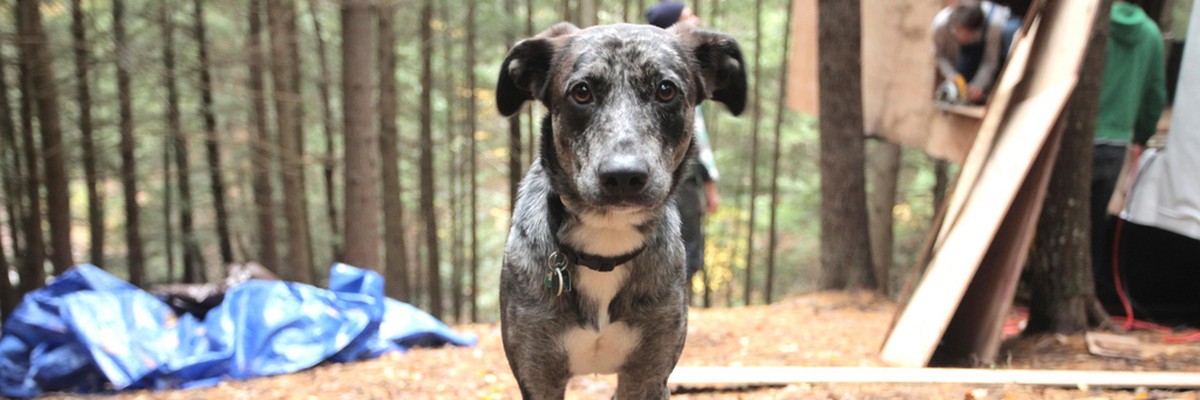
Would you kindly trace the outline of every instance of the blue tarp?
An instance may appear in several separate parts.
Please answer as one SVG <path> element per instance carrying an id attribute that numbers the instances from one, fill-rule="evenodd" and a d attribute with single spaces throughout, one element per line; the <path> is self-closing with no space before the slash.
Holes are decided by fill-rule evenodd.
<path id="1" fill-rule="evenodd" d="M 402 351 L 414 346 L 475 345 L 476 337 L 456 333 L 435 318 L 407 304 L 383 296 L 383 278 L 375 272 L 336 263 L 330 270 L 330 290 L 293 282 L 252 280 L 227 291 L 222 302 L 199 320 L 190 315 L 176 315 L 169 306 L 153 296 L 91 265 L 78 265 L 60 276 L 51 284 L 28 294 L 4 324 L 0 344 L 0 396 L 27 398 L 51 391 L 91 392 L 143 388 L 186 388 L 207 386 L 222 381 L 297 372 L 326 361 L 343 362 L 375 357 L 390 351 Z"/>

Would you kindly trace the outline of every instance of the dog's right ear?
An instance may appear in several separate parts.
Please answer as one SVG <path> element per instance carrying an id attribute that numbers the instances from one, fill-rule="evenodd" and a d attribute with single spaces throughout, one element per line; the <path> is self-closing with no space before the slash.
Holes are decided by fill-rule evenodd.
<path id="1" fill-rule="evenodd" d="M 556 51 L 570 35 L 580 30 L 571 23 L 564 22 L 555 25 L 534 37 L 519 42 L 510 50 L 501 67 L 496 90 L 496 102 L 499 112 L 505 116 L 510 116 L 518 111 L 525 101 L 536 99 L 535 94 L 539 94 L 544 87 L 549 76 L 550 65 Z"/>

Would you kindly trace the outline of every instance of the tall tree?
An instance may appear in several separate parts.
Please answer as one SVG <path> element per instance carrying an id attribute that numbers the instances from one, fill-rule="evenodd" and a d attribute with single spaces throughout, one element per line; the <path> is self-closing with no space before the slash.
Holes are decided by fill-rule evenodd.
<path id="1" fill-rule="evenodd" d="M 344 145 L 345 219 L 346 236 L 344 261 L 360 267 L 380 270 L 379 235 L 380 195 L 378 185 L 380 180 L 379 151 L 380 138 L 374 117 L 376 106 L 374 96 L 375 83 L 376 51 L 374 14 L 370 0 L 346 0 L 341 5 L 342 36 L 343 84 Z"/>
<path id="2" fill-rule="evenodd" d="M 273 141 L 268 126 L 268 116 L 263 68 L 265 64 L 262 40 L 262 22 L 261 11 L 263 7 L 261 0 L 250 0 L 248 17 L 249 21 L 249 28 L 247 44 L 247 53 L 249 57 L 249 84 L 253 101 L 253 134 L 252 181 L 259 246 L 258 259 L 269 270 L 277 274 L 281 273 L 277 247 L 275 221 L 275 204 L 273 200 L 272 171 L 272 162 L 275 158 L 275 152 L 271 150 Z"/>
<path id="3" fill-rule="evenodd" d="M 23 55 L 19 58 L 21 140 L 25 164 L 24 177 L 24 192 L 27 198 L 23 214 L 25 218 L 23 224 L 24 229 L 25 252 L 21 272 L 20 289 L 22 293 L 27 293 L 41 286 L 45 280 L 45 247 L 43 234 L 40 190 L 42 173 L 40 167 L 38 146 L 34 136 L 34 108 L 33 61 Z M 30 40 L 25 35 L 27 21 L 24 17 L 25 4 L 34 0 L 18 0 L 15 16 L 19 34 L 18 42 L 27 44 Z"/>
<path id="4" fill-rule="evenodd" d="M 172 145 L 179 198 L 179 221 L 183 252 L 183 279 L 184 283 L 204 282 L 203 263 L 194 229 L 190 176 L 188 143 L 182 131 L 179 94 L 178 90 L 174 40 L 175 23 L 174 18 L 174 10 L 169 2 L 164 2 L 159 8 L 162 27 L 164 78 L 167 94 L 166 104 L 167 134 Z"/>
<path id="5" fill-rule="evenodd" d="M 24 195 L 21 190 L 21 179 L 24 175 L 20 157 L 20 144 L 17 138 L 17 129 L 13 117 L 14 111 L 9 96 L 9 86 L 7 74 L 7 61 L 4 57 L 0 57 L 0 162 L 4 163 L 0 167 L 7 170 L 3 177 L 4 205 L 8 217 L 7 224 L 14 264 L 19 264 L 22 258 L 20 221 L 23 217 L 20 209 L 23 202 Z M 3 48 L 4 41 L 0 38 L 0 48 Z"/>
<path id="6" fill-rule="evenodd" d="M 1068 110 L 1062 122 L 1066 124 L 1058 157 L 1052 170 L 1028 265 L 1033 297 L 1030 304 L 1030 317 L 1026 332 L 1078 333 L 1088 328 L 1089 314 L 1097 301 L 1095 296 L 1090 248 L 1091 228 L 1089 214 L 1093 140 L 1104 71 L 1112 0 L 1102 0 L 1097 11 L 1080 72 L 1080 79 L 1068 103 Z"/>
<path id="7" fill-rule="evenodd" d="M 59 118 L 57 85 L 54 77 L 52 56 L 48 48 L 48 38 L 43 28 L 38 0 L 23 0 L 17 3 L 20 10 L 19 14 L 23 22 L 18 25 L 23 39 L 19 56 L 28 63 L 28 71 L 31 75 L 30 84 L 36 106 L 38 123 L 42 141 L 42 156 L 45 162 L 44 166 L 48 219 L 50 227 L 51 259 L 56 275 L 63 273 L 73 265 L 70 234 L 70 217 L 65 156 L 66 148 L 62 141 L 62 133 Z"/>
<path id="8" fill-rule="evenodd" d="M 889 275 L 893 265 L 893 247 L 894 243 L 893 224 L 893 208 L 895 207 L 899 174 L 901 167 L 902 148 L 897 144 L 880 139 L 873 141 L 872 146 L 867 146 L 869 155 L 866 165 L 871 185 L 868 201 L 868 211 L 872 262 L 880 293 L 887 296 L 889 288 Z"/>
<path id="9" fill-rule="evenodd" d="M 383 205 L 384 209 L 385 275 L 387 296 L 409 302 L 410 296 L 407 249 L 404 219 L 403 189 L 399 171 L 399 163 L 397 115 L 397 81 L 396 76 L 397 66 L 395 14 L 397 10 L 393 2 L 389 1 L 379 7 L 379 80 L 380 150 Z"/>
<path id="10" fill-rule="evenodd" d="M 421 210 L 425 224 L 427 283 L 427 291 L 429 295 L 429 311 L 434 317 L 441 318 L 443 314 L 438 237 L 436 212 L 433 199 L 435 187 L 433 170 L 432 115 L 432 59 L 434 55 L 432 44 L 432 31 L 431 20 L 433 16 L 432 0 L 423 0 L 420 13 L 420 53 L 422 58 L 421 77 L 422 89 L 420 99 L 420 146 L 421 150 L 420 161 L 420 194 Z M 517 128 L 519 144 L 519 122 Z"/>
<path id="11" fill-rule="evenodd" d="M 133 118 L 132 111 L 132 98 L 130 66 L 133 60 L 129 51 L 125 28 L 124 7 L 124 0 L 113 0 L 113 29 L 116 57 L 116 74 L 118 95 L 121 166 L 121 178 L 123 190 L 125 218 L 125 235 L 129 281 L 136 286 L 145 286 L 144 254 L 140 232 L 140 209 L 137 202 L 137 181 Z"/>
<path id="12" fill-rule="evenodd" d="M 522 134 L 520 113 L 515 113 L 508 119 L 509 125 L 509 177 L 510 211 L 515 208 L 520 181 L 522 177 Z M 506 15 L 515 15 L 515 0 L 503 0 L 503 8 Z M 505 42 L 511 46 L 515 41 L 515 29 L 510 26 L 505 31 Z M 569 0 L 563 0 L 564 21 L 569 21 Z"/>
<path id="13" fill-rule="evenodd" d="M 578 6 L 577 10 L 579 14 L 578 20 L 581 27 L 584 27 L 596 25 L 598 21 L 598 9 L 597 4 L 598 0 L 579 0 Z"/>
<path id="14" fill-rule="evenodd" d="M 461 209 L 463 202 L 461 198 L 461 149 L 459 140 L 455 134 L 457 126 L 455 116 L 457 97 L 456 92 L 453 43 L 453 33 L 451 29 L 441 29 L 440 41 L 442 49 L 443 65 L 442 93 L 445 101 L 445 109 L 446 153 L 446 171 L 448 179 L 446 186 L 448 214 L 449 222 L 448 227 L 450 243 L 449 256 L 451 266 L 449 288 L 451 304 L 451 314 L 455 321 L 461 321 L 463 305 L 462 290 L 463 271 L 462 258 L 463 230 L 461 226 L 463 220 L 459 217 L 464 213 Z M 453 20 L 450 6 L 445 2 L 440 3 L 438 19 L 448 23 Z"/>
<path id="15" fill-rule="evenodd" d="M 9 275 L 10 268 L 4 246 L 0 246 L 0 320 L 3 320 L 16 305 L 16 294 L 13 288 Z"/>
<path id="16" fill-rule="evenodd" d="M 298 74 L 299 57 L 296 50 L 297 33 L 295 29 L 296 7 L 293 0 L 272 0 L 267 3 L 269 31 L 271 42 L 270 56 L 278 138 L 280 145 L 283 192 L 289 195 L 283 197 L 287 237 L 287 268 L 283 276 L 295 281 L 313 282 L 311 249 L 305 200 L 303 151 L 301 140 L 301 97 Z"/>
<path id="17" fill-rule="evenodd" d="M 820 252 L 821 270 L 818 286 L 823 289 L 876 288 L 876 280 L 872 269 L 868 233 L 864 164 L 865 160 L 861 82 L 861 25 L 860 0 L 820 0 L 818 17 L 820 140 L 820 215 L 821 237 Z"/>
<path id="18" fill-rule="evenodd" d="M 203 4 L 205 0 L 194 0 L 194 35 L 197 42 L 200 80 L 201 108 L 205 132 L 206 158 L 209 170 L 210 185 L 213 199 L 220 254 L 223 267 L 227 267 L 234 262 L 232 246 L 228 222 L 228 214 L 226 204 L 225 187 L 221 172 L 220 152 L 219 143 L 217 139 L 217 122 L 215 113 L 213 109 L 213 89 L 208 52 L 208 45 Z"/>
<path id="19" fill-rule="evenodd" d="M 756 221 L 756 208 L 758 189 L 758 169 L 760 125 L 761 115 L 761 83 L 762 79 L 761 68 L 762 43 L 761 38 L 763 33 L 762 26 L 762 0 L 755 0 L 755 50 L 753 68 L 754 81 L 753 88 L 752 119 L 750 170 L 749 205 L 748 233 L 746 237 L 747 251 L 745 258 L 745 276 L 743 296 L 744 305 L 750 305 L 752 301 L 753 286 L 754 237 Z"/>
<path id="20" fill-rule="evenodd" d="M 84 14 L 82 0 L 71 0 L 72 22 L 71 27 L 75 60 L 76 93 L 79 110 L 79 126 L 81 138 L 82 156 L 88 202 L 88 217 L 90 233 L 89 261 L 94 265 L 102 267 L 103 263 L 105 226 L 104 227 L 103 205 L 97 189 L 98 178 L 92 120 L 89 74 L 90 54 L 90 44 L 87 40 Z"/>
<path id="21" fill-rule="evenodd" d="M 772 160 L 770 190 L 769 237 L 767 268 L 767 274 L 765 284 L 765 303 L 771 303 L 773 299 L 773 289 L 775 277 L 777 245 L 778 245 L 777 217 L 779 205 L 778 175 L 779 171 L 779 163 L 783 149 L 781 141 L 783 124 L 785 120 L 786 110 L 785 104 L 787 93 L 787 87 L 789 64 L 789 48 L 791 33 L 792 13 L 788 12 L 785 21 L 783 32 L 782 60 L 780 70 L 778 95 L 776 103 L 776 111 L 774 131 L 774 149 Z M 787 1 L 787 10 L 792 10 L 792 0 Z M 698 5 L 701 1 L 694 2 Z"/>
<path id="22" fill-rule="evenodd" d="M 4 57 L 0 57 L 0 171 L 5 170 L 3 182 L 5 210 L 8 218 L 9 227 L 14 229 L 16 216 L 14 203 L 19 203 L 15 188 L 16 183 L 14 177 L 20 174 L 10 160 L 15 160 L 16 146 L 15 125 L 12 118 L 12 109 L 9 102 L 7 76 L 6 78 L 7 66 Z M 3 244 L 0 244 L 0 322 L 16 306 L 17 294 L 9 277 L 10 265 Z M 13 243 L 14 260 L 20 259 L 16 252 L 16 230 L 12 229 L 10 237 Z M 4 42 L 0 41 L 0 49 Z"/>
<path id="23" fill-rule="evenodd" d="M 476 86 L 476 80 L 474 72 L 476 61 L 475 57 L 476 47 L 476 18 L 477 0 L 467 0 L 467 18 L 466 22 L 467 32 L 465 55 L 466 84 L 472 95 L 467 98 L 468 127 L 465 138 L 468 144 L 468 173 L 470 178 L 468 208 L 469 216 L 470 256 L 469 260 L 470 272 L 469 284 L 470 302 L 470 322 L 478 322 L 478 272 L 477 191 L 478 186 L 477 145 L 475 138 L 475 133 L 477 129 L 477 106 L 474 94 Z"/>
<path id="24" fill-rule="evenodd" d="M 331 75 L 323 30 L 318 13 L 317 0 L 308 1 L 313 26 L 321 77 L 317 82 L 322 108 L 322 124 L 325 142 L 325 156 L 322 162 L 325 191 L 326 214 L 332 238 L 332 253 L 335 260 L 342 258 L 341 238 L 335 195 L 336 188 L 335 175 L 335 169 L 338 160 L 335 147 L 335 126 L 332 108 L 330 84 Z"/>

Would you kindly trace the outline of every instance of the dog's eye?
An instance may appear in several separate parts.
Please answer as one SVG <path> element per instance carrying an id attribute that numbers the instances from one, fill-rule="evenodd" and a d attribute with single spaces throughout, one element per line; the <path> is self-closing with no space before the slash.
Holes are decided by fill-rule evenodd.
<path id="1" fill-rule="evenodd" d="M 674 99 L 676 95 L 677 91 L 676 86 L 672 83 L 667 81 L 659 82 L 656 92 L 656 96 L 659 101 L 664 102 L 668 102 Z"/>
<path id="2" fill-rule="evenodd" d="M 579 83 L 574 86 L 571 91 L 571 95 L 575 102 L 582 104 L 587 104 L 591 102 L 593 98 L 592 93 L 589 86 L 585 83 Z"/>

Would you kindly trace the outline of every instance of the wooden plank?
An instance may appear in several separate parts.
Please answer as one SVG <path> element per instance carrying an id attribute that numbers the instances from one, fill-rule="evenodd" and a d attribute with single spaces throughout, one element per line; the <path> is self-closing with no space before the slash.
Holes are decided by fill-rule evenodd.
<path id="1" fill-rule="evenodd" d="M 1061 83 L 1034 98 L 1022 103 L 1015 112 L 1028 117 L 1015 119 L 1011 125 L 1011 140 L 1000 141 L 991 160 L 983 170 L 979 180 L 986 183 L 975 187 L 972 195 L 978 200 L 966 205 L 960 224 L 948 234 L 942 248 L 934 254 L 926 274 L 900 315 L 881 351 L 881 358 L 889 364 L 908 367 L 919 367 L 927 365 L 933 353 L 971 281 L 1020 187 L 1049 133 L 1050 128 L 1074 86 L 1075 79 Z"/>
<path id="2" fill-rule="evenodd" d="M 1145 372 L 989 369 L 856 367 L 677 367 L 668 379 L 668 384 L 681 386 L 746 385 L 784 385 L 798 383 L 889 383 L 914 384 L 1014 385 L 1076 387 L 1133 388 L 1140 387 L 1162 389 L 1200 389 L 1200 373 L 1174 372 Z"/>
<path id="3" fill-rule="evenodd" d="M 1021 187 L 972 281 L 965 294 L 932 358 L 940 364 L 946 363 L 960 365 L 984 364 L 989 365 L 995 362 L 1003 336 L 1003 327 L 1014 297 L 1020 276 L 1031 246 L 1054 164 L 1061 144 L 1064 126 L 1060 118 Z"/>
<path id="4" fill-rule="evenodd" d="M 794 111 L 809 114 L 814 116 L 819 115 L 818 78 L 818 9 L 817 0 L 794 0 L 792 11 L 793 21 L 788 76 L 787 107 Z"/>
<path id="5" fill-rule="evenodd" d="M 934 111 L 931 116 L 929 126 L 930 134 L 924 146 L 926 153 L 931 156 L 940 159 L 962 164 L 975 143 L 982 124 L 982 119 L 955 113 L 940 111 Z"/>
<path id="6" fill-rule="evenodd" d="M 931 21 L 942 7 L 941 0 L 906 0 L 902 1 L 876 1 L 862 8 L 862 72 L 864 131 L 868 134 L 882 137 L 894 143 L 931 152 L 930 144 L 939 142 L 940 138 L 932 137 L 929 127 L 931 122 L 929 116 L 936 112 L 933 93 L 936 86 L 935 62 L 931 52 Z"/>

